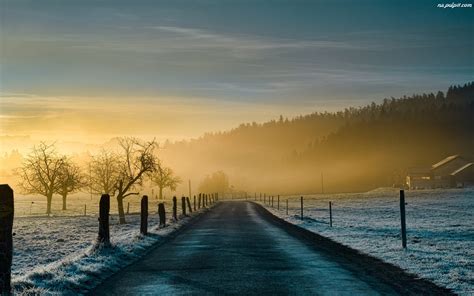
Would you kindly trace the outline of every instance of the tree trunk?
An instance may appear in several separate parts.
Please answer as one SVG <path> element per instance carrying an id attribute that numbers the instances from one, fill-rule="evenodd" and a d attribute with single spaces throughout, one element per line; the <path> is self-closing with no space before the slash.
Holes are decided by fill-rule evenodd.
<path id="1" fill-rule="evenodd" d="M 126 222 L 125 218 L 125 214 L 123 204 L 123 197 L 119 195 L 117 195 L 118 212 L 119 214 L 119 223 L 121 224 L 125 224 Z"/>
<path id="2" fill-rule="evenodd" d="M 161 187 L 159 187 L 159 199 L 162 200 L 163 198 L 163 188 Z"/>
<path id="3" fill-rule="evenodd" d="M 66 199 L 67 201 L 67 193 L 62 195 L 62 199 L 63 203 L 62 208 L 63 211 L 67 210 Z"/>
<path id="4" fill-rule="evenodd" d="M 50 216 L 51 214 L 51 210 L 52 198 L 52 194 L 49 194 L 45 197 L 47 197 L 47 204 L 46 215 Z"/>

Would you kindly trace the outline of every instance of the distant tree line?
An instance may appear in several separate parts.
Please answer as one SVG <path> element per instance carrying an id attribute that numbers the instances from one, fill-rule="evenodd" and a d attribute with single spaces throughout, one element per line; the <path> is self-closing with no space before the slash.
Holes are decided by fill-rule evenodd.
<path id="1" fill-rule="evenodd" d="M 282 116 L 278 119 L 262 123 L 247 123 L 227 132 L 209 133 L 198 139 L 168 144 L 164 157 L 176 163 L 192 161 L 196 166 L 212 165 L 233 173 L 229 176 L 245 183 L 251 190 L 279 190 L 293 192 L 318 192 L 321 188 L 320 173 L 325 175 L 326 188 L 331 191 L 359 191 L 381 186 L 389 186 L 401 182 L 406 169 L 411 166 L 429 165 L 451 154 L 461 154 L 471 157 L 474 150 L 474 82 L 463 85 L 450 86 L 446 93 L 440 92 L 385 99 L 380 103 L 374 103 L 358 108 L 352 107 L 336 112 L 318 112 L 289 119 Z"/>

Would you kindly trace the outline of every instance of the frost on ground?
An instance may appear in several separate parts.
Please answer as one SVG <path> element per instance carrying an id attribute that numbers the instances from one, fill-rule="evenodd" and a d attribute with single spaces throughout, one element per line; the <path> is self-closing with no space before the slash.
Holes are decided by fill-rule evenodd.
<path id="1" fill-rule="evenodd" d="M 13 286 L 15 294 L 26 295 L 38 294 L 63 295 L 72 295 L 83 294 L 109 276 L 145 253 L 147 249 L 188 222 L 190 218 L 185 218 L 174 223 L 170 221 L 169 226 L 159 229 L 158 215 L 149 213 L 149 236 L 139 236 L 140 215 L 127 215 L 128 224 L 118 225 L 118 216 L 111 216 L 111 248 L 98 248 L 96 242 L 98 227 L 97 216 L 76 217 L 28 218 L 19 218 L 14 220 L 14 253 L 12 270 L 13 274 Z"/>
<path id="2" fill-rule="evenodd" d="M 450 289 L 461 295 L 473 295 L 474 288 L 474 189 L 415 191 L 406 191 L 406 212 L 408 247 L 406 251 L 401 247 L 400 228 L 399 199 L 398 190 L 390 189 L 373 191 L 368 193 L 355 194 L 319 195 L 304 196 L 304 220 L 300 220 L 300 198 L 295 196 L 280 196 L 280 211 L 276 210 L 278 198 L 274 197 L 274 207 L 266 205 L 274 214 L 286 220 L 351 247 L 384 260 Z M 329 227 L 329 201 L 333 201 L 333 228 Z M 286 215 L 286 199 L 289 199 L 289 215 Z"/>

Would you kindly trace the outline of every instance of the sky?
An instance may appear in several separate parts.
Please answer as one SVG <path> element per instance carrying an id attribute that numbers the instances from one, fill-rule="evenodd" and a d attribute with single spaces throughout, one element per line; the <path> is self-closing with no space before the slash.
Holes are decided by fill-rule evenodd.
<path id="1" fill-rule="evenodd" d="M 28 136 L 34 139 L 103 142 L 112 136 L 132 135 L 173 140 L 200 136 L 205 132 L 229 129 L 243 122 L 260 122 L 276 118 L 281 114 L 288 117 L 319 111 L 332 111 L 351 106 L 358 106 L 386 98 L 447 89 L 450 84 L 461 84 L 474 80 L 474 8 L 438 8 L 439 1 L 343 1 L 337 0 L 317 1 L 231 1 L 227 0 L 165 1 L 13 0 L 0 0 L 0 136 Z"/>

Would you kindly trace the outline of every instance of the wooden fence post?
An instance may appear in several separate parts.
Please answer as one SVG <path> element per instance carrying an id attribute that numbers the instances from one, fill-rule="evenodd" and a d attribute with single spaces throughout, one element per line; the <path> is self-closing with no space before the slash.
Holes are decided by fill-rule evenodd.
<path id="1" fill-rule="evenodd" d="M 109 223 L 110 201 L 110 196 L 107 194 L 103 194 L 101 197 L 99 207 L 99 227 L 98 242 L 105 245 L 110 245 L 110 238 Z"/>
<path id="2" fill-rule="evenodd" d="M 330 227 L 332 227 L 332 203 L 333 202 L 329 201 L 329 207 L 330 221 Z"/>
<path id="3" fill-rule="evenodd" d="M 201 207 L 201 193 L 199 193 L 198 196 L 198 209 L 202 208 Z"/>
<path id="4" fill-rule="evenodd" d="M 181 199 L 182 207 L 182 215 L 185 216 L 186 216 L 186 199 L 183 195 Z"/>
<path id="5" fill-rule="evenodd" d="M 88 215 L 87 214 L 87 206 L 85 203 L 84 208 L 84 216 Z"/>
<path id="6" fill-rule="evenodd" d="M 196 210 L 196 195 L 194 195 L 193 200 L 193 206 L 195 212 Z"/>
<path id="7" fill-rule="evenodd" d="M 216 201 L 220 200 L 219 199 L 218 192 L 216 192 Z"/>
<path id="8" fill-rule="evenodd" d="M 143 235 L 147 235 L 148 223 L 148 196 L 146 195 L 144 195 L 141 200 L 141 214 L 140 233 Z"/>
<path id="9" fill-rule="evenodd" d="M 0 187 L 0 295 L 11 295 L 11 272 L 13 249 L 13 233 L 14 207 L 14 194 L 12 189 L 6 184 L 2 184 Z"/>
<path id="10" fill-rule="evenodd" d="M 277 198 L 277 210 L 279 210 L 280 206 L 279 208 L 280 200 L 280 195 L 278 195 Z"/>
<path id="11" fill-rule="evenodd" d="M 274 196 L 271 196 L 271 206 L 273 209 L 274 203 Z"/>
<path id="12" fill-rule="evenodd" d="M 266 204 L 266 194 L 264 192 L 264 204 Z"/>
<path id="13" fill-rule="evenodd" d="M 303 220 L 303 196 L 301 196 L 301 220 Z"/>
<path id="14" fill-rule="evenodd" d="M 162 227 L 166 226 L 166 213 L 164 203 L 159 203 L 158 206 L 159 221 L 160 228 L 162 225 Z"/>
<path id="15" fill-rule="evenodd" d="M 192 213 L 193 212 L 192 209 L 190 201 L 190 198 L 188 197 L 186 197 L 186 201 L 188 206 L 189 213 Z"/>
<path id="16" fill-rule="evenodd" d="M 289 212 L 288 211 L 288 199 L 286 199 L 286 214 L 287 216 Z"/>
<path id="17" fill-rule="evenodd" d="M 177 200 L 176 196 L 173 196 L 173 218 L 176 222 L 178 220 L 177 217 Z"/>
<path id="18" fill-rule="evenodd" d="M 405 250 L 407 247 L 406 228 L 406 224 L 405 205 L 405 199 L 404 190 L 400 190 L 400 208 L 401 226 L 402 246 Z"/>
<path id="19" fill-rule="evenodd" d="M 130 207 L 130 203 L 128 201 L 127 203 L 127 214 L 129 214 Z"/>

